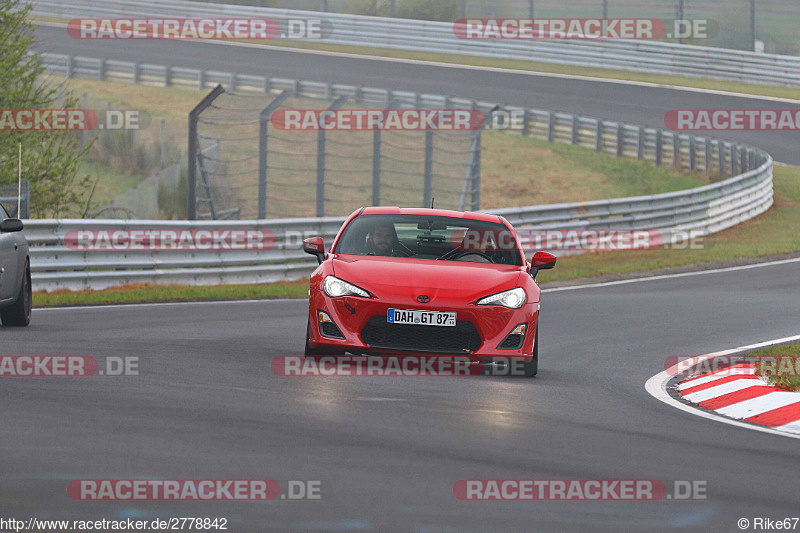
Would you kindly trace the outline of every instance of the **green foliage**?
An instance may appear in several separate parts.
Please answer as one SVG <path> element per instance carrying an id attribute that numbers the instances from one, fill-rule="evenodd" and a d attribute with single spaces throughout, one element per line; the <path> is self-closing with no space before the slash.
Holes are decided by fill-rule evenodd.
<path id="1" fill-rule="evenodd" d="M 404 18 L 450 22 L 456 21 L 460 16 L 460 2 L 457 0 L 405 0 L 397 3 L 397 17 Z"/>
<path id="2" fill-rule="evenodd" d="M 18 145 L 23 144 L 23 178 L 29 180 L 31 192 L 31 214 L 32 218 L 73 216 L 80 215 L 87 190 L 88 178 L 78 180 L 77 172 L 80 159 L 87 149 L 81 149 L 77 136 L 73 132 L 56 131 L 52 132 L 36 131 L 19 132 L 13 131 L 0 134 L 0 184 L 16 183 L 17 177 Z M 26 109 L 75 108 L 78 102 L 71 94 L 50 83 L 39 83 L 37 79 L 46 70 L 38 64 L 36 56 L 27 57 L 27 53 L 34 40 L 34 26 L 27 21 L 26 17 L 31 8 L 20 0 L 0 0 L 0 71 L 3 75 L 0 79 L 0 109 Z"/>

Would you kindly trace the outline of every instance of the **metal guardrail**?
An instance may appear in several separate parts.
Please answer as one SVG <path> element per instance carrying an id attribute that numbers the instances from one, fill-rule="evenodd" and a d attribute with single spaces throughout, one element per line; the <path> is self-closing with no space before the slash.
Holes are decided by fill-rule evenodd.
<path id="1" fill-rule="evenodd" d="M 766 54 L 735 50 L 647 41 L 552 41 L 464 40 L 457 38 L 450 23 L 326 13 L 322 16 L 332 24 L 333 32 L 324 40 L 331 43 L 509 59 L 595 67 L 755 83 L 800 86 L 800 57 Z M 35 14 L 70 18 L 169 17 L 181 18 L 204 17 L 255 17 L 272 18 L 280 21 L 292 18 L 320 19 L 321 13 L 313 12 L 175 0 L 147 0 L 139 1 L 111 0 L 32 0 Z"/>
<path id="2" fill-rule="evenodd" d="M 301 279 L 316 268 L 316 262 L 301 250 L 301 241 L 304 236 L 319 235 L 329 244 L 346 218 L 288 219 L 264 221 L 193 221 L 33 220 L 25 221 L 25 234 L 30 244 L 32 277 L 35 290 L 103 288 L 130 283 L 150 283 L 192 285 L 259 283 Z M 711 234 L 759 215 L 772 205 L 772 159 L 768 157 L 759 168 L 721 182 L 689 190 L 649 196 L 567 204 L 501 209 L 488 211 L 505 217 L 518 228 L 525 227 L 568 229 L 662 229 L 668 243 L 683 232 L 692 231 L 697 235 Z M 123 230 L 203 230 L 269 230 L 275 233 L 274 246 L 267 250 L 234 251 L 228 250 L 141 250 L 84 251 L 65 244 L 65 237 L 70 230 L 114 231 Z"/>

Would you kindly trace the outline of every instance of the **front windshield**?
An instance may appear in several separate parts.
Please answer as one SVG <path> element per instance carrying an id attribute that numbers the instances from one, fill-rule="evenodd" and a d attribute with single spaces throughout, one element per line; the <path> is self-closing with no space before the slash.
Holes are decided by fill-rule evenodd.
<path id="1" fill-rule="evenodd" d="M 385 256 L 454 261 L 489 263 L 522 266 L 522 257 L 513 233 L 502 224 L 452 217 L 417 215 L 360 215 L 350 222 L 338 243 L 334 252 L 338 254 Z"/>

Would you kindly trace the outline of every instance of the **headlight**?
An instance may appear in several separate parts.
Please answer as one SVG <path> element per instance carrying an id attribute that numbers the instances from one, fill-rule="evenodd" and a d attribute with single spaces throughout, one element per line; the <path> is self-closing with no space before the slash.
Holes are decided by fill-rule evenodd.
<path id="1" fill-rule="evenodd" d="M 499 305 L 513 309 L 517 309 L 523 306 L 526 302 L 526 292 L 521 288 L 517 288 L 499 293 L 480 299 L 477 303 L 477 305 Z"/>
<path id="2" fill-rule="evenodd" d="M 368 298 L 372 297 L 368 292 L 354 285 L 333 276 L 329 276 L 324 279 L 323 288 L 324 292 L 329 296 L 334 298 L 349 295 L 353 295 Z"/>

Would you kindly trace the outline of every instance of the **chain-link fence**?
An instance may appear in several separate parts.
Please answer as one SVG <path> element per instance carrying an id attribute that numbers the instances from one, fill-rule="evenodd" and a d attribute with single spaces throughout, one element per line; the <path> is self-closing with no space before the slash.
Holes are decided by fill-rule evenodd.
<path id="1" fill-rule="evenodd" d="M 531 0 L 228 0 L 224 3 L 306 10 L 446 21 L 469 17 L 599 18 L 604 16 L 616 18 L 638 17 L 643 18 L 712 20 L 719 29 L 708 39 L 684 41 L 685 43 L 748 50 L 753 50 L 752 22 L 755 21 L 755 39 L 764 42 L 764 52 L 794 55 L 800 55 L 800 39 L 796 30 L 796 21 L 800 20 L 800 2 L 794 0 Z M 677 42 L 675 37 L 666 41 Z"/>
<path id="2" fill-rule="evenodd" d="M 23 180 L 18 184 L 14 184 L 0 185 L 0 203 L 6 211 L 10 217 L 15 218 L 27 219 L 30 215 L 30 185 L 27 180 Z"/>
<path id="3" fill-rule="evenodd" d="M 274 125 L 270 119 L 280 110 L 309 111 L 367 109 L 364 97 L 349 98 L 345 96 L 312 98 L 287 91 L 263 96 L 246 96 L 220 92 L 197 117 L 196 137 L 199 150 L 194 185 L 188 185 L 195 190 L 197 219 L 241 219 L 345 215 L 362 206 L 378 205 L 429 206 L 434 198 L 436 207 L 458 209 L 479 209 L 480 128 L 467 131 L 400 131 L 375 129 L 368 131 L 316 130 L 291 131 Z M 381 109 L 411 109 L 416 107 L 414 100 L 395 96 L 382 103 Z M 208 146 L 219 147 L 214 154 L 204 153 Z"/>

